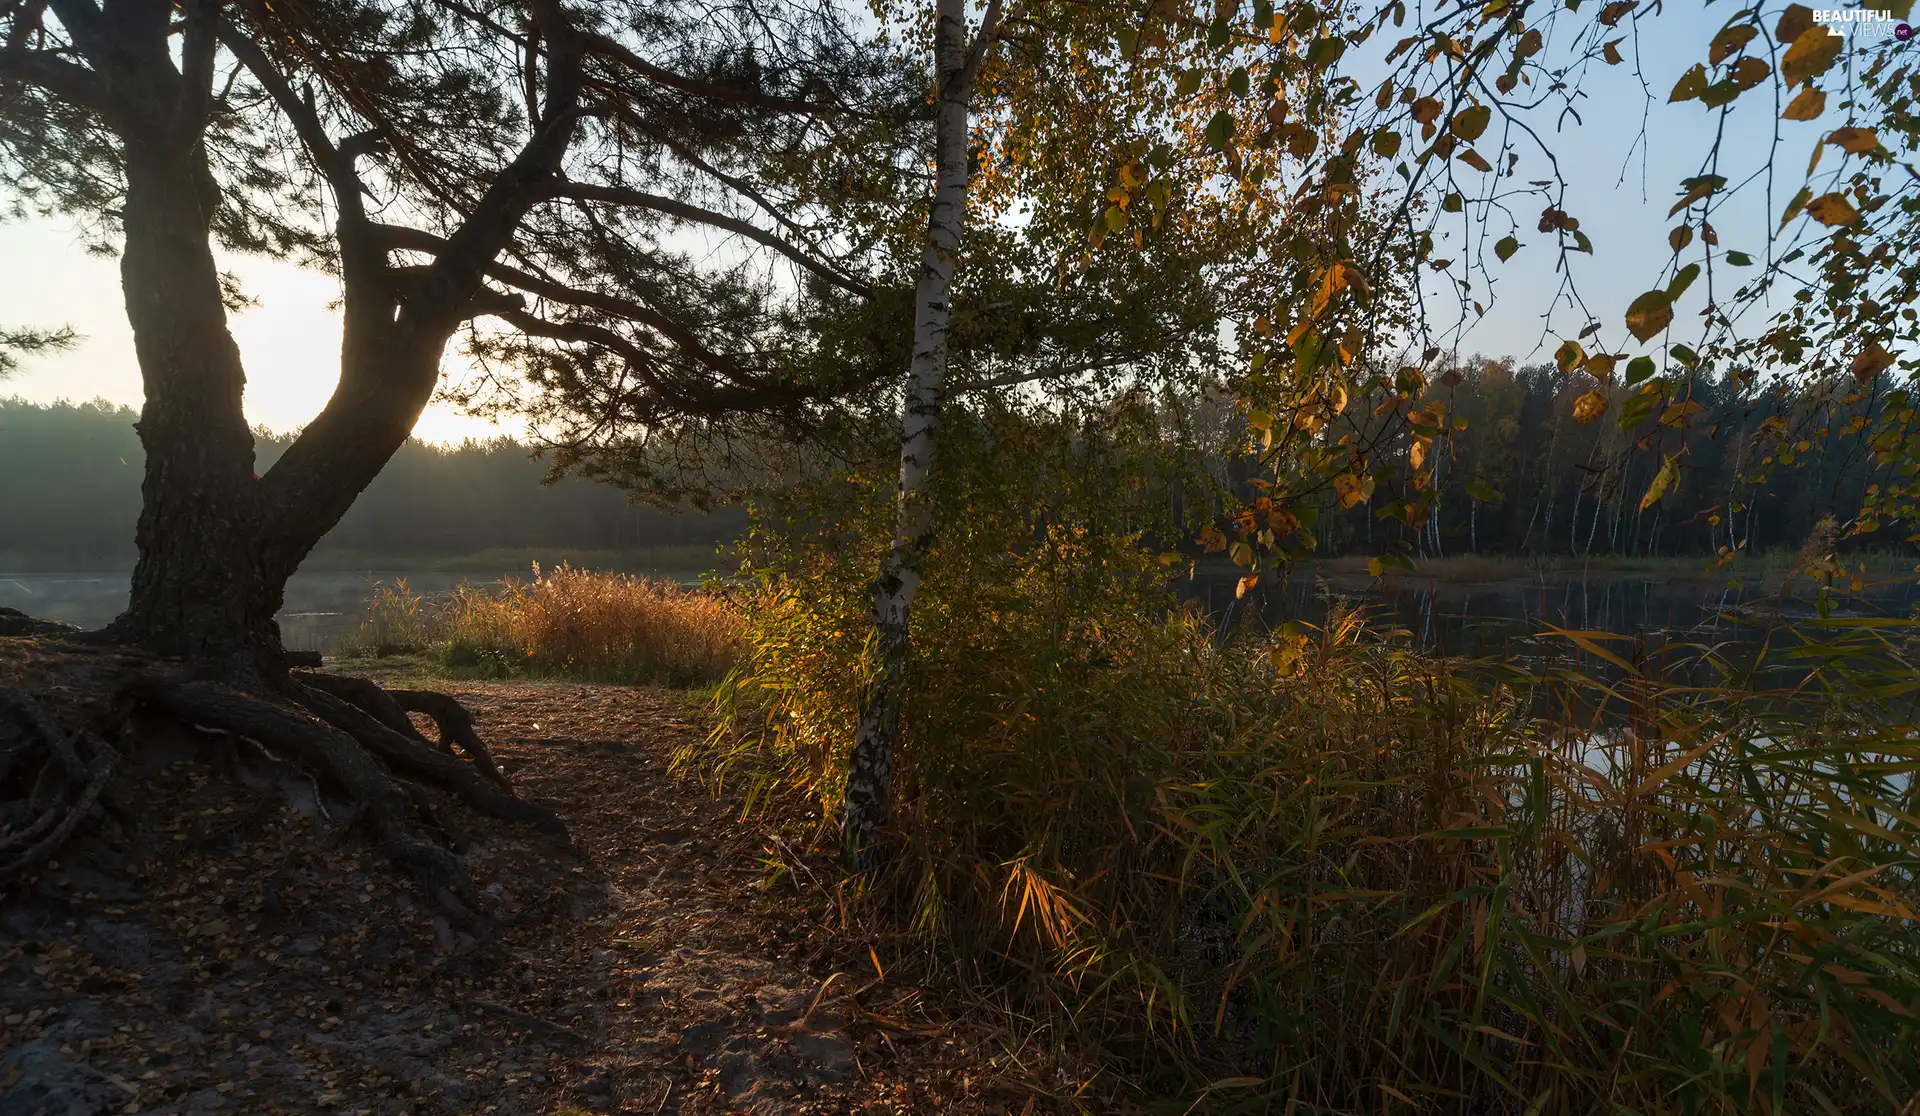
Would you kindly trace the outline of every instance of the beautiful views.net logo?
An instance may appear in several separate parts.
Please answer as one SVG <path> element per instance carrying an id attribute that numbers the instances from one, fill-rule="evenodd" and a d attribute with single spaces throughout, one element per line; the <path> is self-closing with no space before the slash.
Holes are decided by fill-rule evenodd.
<path id="1" fill-rule="evenodd" d="M 1909 24 L 1896 18 L 1891 11 L 1862 8 L 1847 9 L 1817 9 L 1812 12 L 1815 26 L 1824 26 L 1832 33 L 1846 37 L 1856 36 L 1877 39 L 1890 36 L 1903 43 L 1911 40 L 1914 30 Z"/>

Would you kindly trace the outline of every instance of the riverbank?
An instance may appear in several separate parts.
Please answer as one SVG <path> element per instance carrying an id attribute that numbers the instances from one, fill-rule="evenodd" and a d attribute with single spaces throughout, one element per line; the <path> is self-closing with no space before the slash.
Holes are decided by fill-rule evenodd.
<path id="1" fill-rule="evenodd" d="M 1707 556 L 1644 558 L 1612 556 L 1588 559 L 1566 556 L 1461 555 L 1417 560 L 1412 571 L 1391 571 L 1388 576 L 1459 584 L 1488 583 L 1540 577 L 1596 579 L 1634 577 L 1663 582 L 1716 583 L 1743 582 L 1753 588 L 1775 588 L 1786 574 L 1798 571 L 1802 563 L 1793 552 L 1779 551 L 1743 557 L 1721 566 Z M 1876 551 L 1842 556 L 1849 570 L 1864 568 L 1869 578 L 1911 577 L 1920 571 L 1920 557 Z M 1352 555 L 1303 563 L 1297 570 L 1308 573 L 1372 578 L 1367 555 Z"/>
<path id="2" fill-rule="evenodd" d="M 696 580 L 707 572 L 729 572 L 736 566 L 723 547 L 703 544 L 612 549 L 585 549 L 556 547 L 496 548 L 462 552 L 412 552 L 322 548 L 314 552 L 300 567 L 305 573 L 343 573 L 405 571 L 497 576 L 528 573 L 536 563 L 544 569 L 566 564 L 576 568 L 610 572 L 670 575 L 680 580 Z M 23 552 L 0 552 L 0 578 L 28 575 L 39 577 L 62 574 L 127 576 L 135 563 L 132 553 L 105 559 L 82 560 Z"/>

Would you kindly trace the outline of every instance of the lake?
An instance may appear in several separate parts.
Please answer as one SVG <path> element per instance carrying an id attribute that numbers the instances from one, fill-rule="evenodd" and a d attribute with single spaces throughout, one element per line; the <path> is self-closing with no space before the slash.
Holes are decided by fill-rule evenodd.
<path id="1" fill-rule="evenodd" d="M 415 593 L 435 593 L 449 590 L 464 582 L 489 585 L 508 575 L 525 577 L 523 572 L 469 573 L 376 570 L 301 572 L 290 580 L 279 620 L 285 645 L 292 650 L 335 650 L 362 622 L 373 585 L 404 579 Z M 131 575 L 91 573 L 15 574 L 0 572 L 0 606 L 15 608 L 34 616 L 94 628 L 107 624 L 124 607 Z"/>
<path id="2" fill-rule="evenodd" d="M 1758 606 L 1771 615 L 1813 615 L 1803 602 L 1778 602 L 1774 592 L 1755 586 L 1735 588 L 1718 579 L 1612 571 L 1556 571 L 1473 582 L 1401 574 L 1382 582 L 1358 573 L 1299 570 L 1277 582 L 1271 578 L 1249 597 L 1259 623 L 1272 626 L 1291 619 L 1318 623 L 1336 601 L 1367 606 L 1376 626 L 1404 627 L 1418 646 L 1451 654 L 1504 654 L 1546 626 L 1691 639 L 1739 639 L 1757 629 L 1729 617 Z M 290 581 L 280 623 L 289 649 L 332 651 L 357 629 L 374 585 L 405 579 L 414 592 L 437 594 L 465 582 L 486 586 L 525 571 L 471 572 L 373 570 L 301 572 Z M 128 575 L 93 573 L 0 574 L 0 605 L 89 628 L 107 624 L 123 606 L 129 584 Z M 1842 606 L 1855 615 L 1908 615 L 1920 602 L 1920 588 L 1911 576 L 1883 581 Z M 1234 602 L 1235 574 L 1206 568 L 1179 589 L 1214 614 L 1222 613 Z"/>
<path id="3" fill-rule="evenodd" d="M 1291 619 L 1319 624 L 1335 604 L 1366 607 L 1373 626 L 1403 628 L 1419 648 L 1473 656 L 1508 654 L 1515 644 L 1550 627 L 1698 641 L 1756 638 L 1767 622 L 1813 618 L 1814 610 L 1804 597 L 1780 598 L 1775 585 L 1735 585 L 1716 577 L 1618 571 L 1550 571 L 1471 582 L 1401 573 L 1381 581 L 1360 573 L 1302 570 L 1253 591 L 1242 608 L 1253 612 L 1244 622 L 1275 626 Z M 1838 594 L 1834 615 L 1908 616 L 1920 602 L 1920 582 L 1908 576 L 1871 582 L 1859 595 Z M 1237 577 L 1231 572 L 1205 570 L 1181 588 L 1210 612 L 1220 614 L 1234 602 Z"/>

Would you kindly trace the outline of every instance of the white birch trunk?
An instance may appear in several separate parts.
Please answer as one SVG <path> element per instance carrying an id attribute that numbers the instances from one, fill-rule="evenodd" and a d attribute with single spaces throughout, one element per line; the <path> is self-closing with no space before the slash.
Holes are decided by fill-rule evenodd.
<path id="1" fill-rule="evenodd" d="M 903 393 L 900 470 L 895 537 L 874 586 L 875 648 L 859 698 L 858 719 L 843 803 L 842 837 L 856 870 L 868 870 L 880 860 L 882 846 L 876 840 L 890 816 L 892 762 L 898 741 L 910 639 L 909 614 L 921 580 L 921 570 L 934 525 L 922 492 L 935 448 L 946 369 L 951 287 L 963 230 L 969 182 L 969 112 L 974 77 L 965 27 L 965 0 L 936 0 L 935 66 L 937 79 L 936 132 L 936 177 L 916 298 L 913 343 L 909 373 Z M 974 56 L 982 55 L 994 30 L 998 3 L 989 9 Z"/>

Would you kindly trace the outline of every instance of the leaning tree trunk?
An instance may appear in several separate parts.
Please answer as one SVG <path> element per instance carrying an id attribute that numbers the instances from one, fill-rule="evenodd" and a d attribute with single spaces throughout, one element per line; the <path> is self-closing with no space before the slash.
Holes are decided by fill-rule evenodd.
<path id="1" fill-rule="evenodd" d="M 258 651 L 278 652 L 278 637 L 273 621 L 278 595 L 262 574 L 253 541 L 260 511 L 254 483 L 254 444 L 241 406 L 245 372 L 227 323 L 207 221 L 217 196 L 201 150 L 193 141 L 163 132 L 130 139 L 125 146 L 123 290 L 146 398 L 137 428 L 145 451 L 142 511 L 137 526 L 138 557 L 127 610 L 115 625 L 115 636 L 167 655 L 238 667 Z"/>
<path id="2" fill-rule="evenodd" d="M 917 288 L 912 356 L 903 396 L 900 468 L 895 536 L 874 588 L 875 648 L 860 696 L 857 726 L 844 797 L 843 840 L 856 868 L 864 870 L 878 862 L 877 834 L 890 817 L 892 763 L 898 742 L 910 639 L 909 617 L 934 525 L 923 489 L 935 446 L 946 366 L 951 286 L 962 235 L 969 182 L 967 139 L 973 79 L 964 27 L 964 0 L 937 0 L 936 61 L 938 92 L 936 124 L 936 184 L 925 240 L 922 275 Z M 991 11 L 981 30 L 982 45 L 989 41 L 994 15 Z"/>

